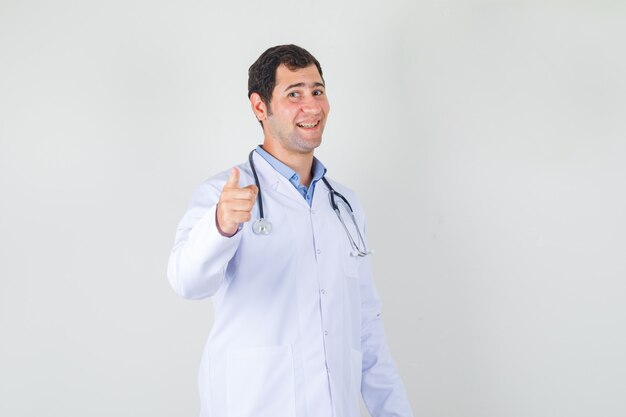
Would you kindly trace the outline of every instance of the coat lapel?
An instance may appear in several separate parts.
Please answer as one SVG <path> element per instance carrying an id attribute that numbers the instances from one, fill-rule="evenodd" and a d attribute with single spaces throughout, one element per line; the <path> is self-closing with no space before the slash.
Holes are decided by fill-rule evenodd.
<path id="1" fill-rule="evenodd" d="M 266 190 L 273 190 L 291 199 L 299 202 L 308 209 L 310 208 L 304 199 L 289 180 L 284 177 L 279 173 L 261 156 L 256 152 L 254 152 L 253 159 L 261 185 L 261 194 Z"/>

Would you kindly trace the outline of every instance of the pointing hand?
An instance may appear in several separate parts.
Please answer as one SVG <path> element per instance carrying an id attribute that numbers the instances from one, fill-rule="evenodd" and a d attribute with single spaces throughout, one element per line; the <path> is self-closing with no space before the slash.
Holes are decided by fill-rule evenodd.
<path id="1" fill-rule="evenodd" d="M 240 173 L 237 167 L 233 167 L 230 175 L 222 191 L 217 207 L 217 224 L 218 228 L 223 235 L 229 236 L 233 236 L 237 231 L 239 224 L 251 220 L 251 211 L 256 201 L 258 190 L 257 186 L 253 184 L 245 187 L 239 187 L 239 181 Z"/>

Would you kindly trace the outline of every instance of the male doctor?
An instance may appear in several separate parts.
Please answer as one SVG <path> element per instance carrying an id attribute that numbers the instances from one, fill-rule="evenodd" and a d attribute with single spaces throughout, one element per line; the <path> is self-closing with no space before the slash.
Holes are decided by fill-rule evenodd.
<path id="1" fill-rule="evenodd" d="M 314 150 L 320 145 L 329 107 L 321 65 L 308 51 L 294 45 L 281 45 L 266 50 L 249 69 L 249 97 L 252 110 L 263 128 L 264 142 L 251 153 L 250 161 L 208 179 L 195 192 L 189 207 L 178 227 L 168 266 L 168 278 L 176 293 L 191 300 L 212 297 L 215 311 L 214 324 L 203 353 L 199 374 L 201 417 L 358 417 L 361 395 L 372 417 L 408 417 L 412 414 L 403 385 L 388 350 L 382 325 L 379 301 L 373 282 L 369 256 L 359 256 L 348 238 L 350 234 L 359 245 L 357 226 L 364 234 L 365 220 L 363 210 L 353 192 L 335 181 L 324 179 L 327 169 L 314 156 Z M 332 188 L 344 196 L 354 211 L 356 224 L 350 220 L 346 204 L 340 205 L 345 222 L 341 221 L 329 202 Z M 272 225 L 269 234 L 255 233 L 254 221 L 260 218 L 259 199 L 263 207 L 263 218 Z"/>

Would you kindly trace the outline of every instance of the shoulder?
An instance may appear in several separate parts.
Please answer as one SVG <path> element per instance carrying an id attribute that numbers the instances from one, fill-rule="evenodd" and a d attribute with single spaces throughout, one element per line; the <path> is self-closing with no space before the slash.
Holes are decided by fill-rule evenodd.
<path id="1" fill-rule="evenodd" d="M 352 208 L 354 212 L 357 217 L 363 219 L 365 215 L 363 207 L 355 191 L 343 184 L 325 175 L 326 180 L 330 183 L 331 187 L 338 193 L 342 195 L 348 202 Z M 327 188 L 326 184 L 322 183 L 323 187 Z"/>
<path id="2" fill-rule="evenodd" d="M 347 198 L 350 196 L 356 199 L 356 193 L 350 188 L 342 183 L 339 182 L 327 176 L 323 177 L 328 181 L 333 189 L 343 195 Z"/>

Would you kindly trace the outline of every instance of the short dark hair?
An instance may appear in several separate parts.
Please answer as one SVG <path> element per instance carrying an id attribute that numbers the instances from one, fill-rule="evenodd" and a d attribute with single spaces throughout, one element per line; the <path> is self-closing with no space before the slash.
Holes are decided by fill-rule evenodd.
<path id="1" fill-rule="evenodd" d="M 303 48 L 292 44 L 287 45 L 281 45 L 272 47 L 263 52 L 259 58 L 250 66 L 248 73 L 248 98 L 254 93 L 259 94 L 263 102 L 269 105 L 276 82 L 276 70 L 282 63 L 291 70 L 305 68 L 314 63 L 323 81 L 323 74 L 320 64 L 316 58 Z"/>

